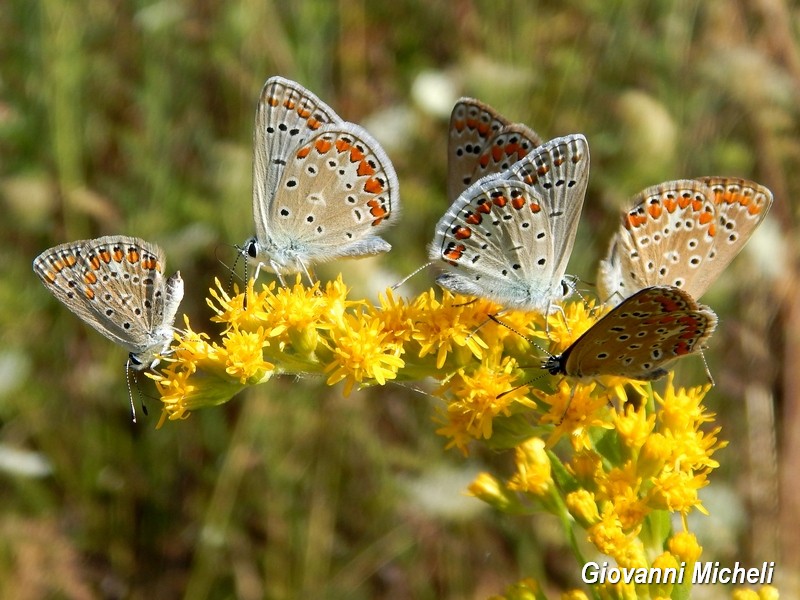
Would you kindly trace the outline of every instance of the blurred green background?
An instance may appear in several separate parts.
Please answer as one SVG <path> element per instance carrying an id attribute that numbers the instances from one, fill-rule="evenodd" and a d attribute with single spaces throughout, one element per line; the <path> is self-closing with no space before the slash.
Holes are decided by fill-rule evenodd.
<path id="1" fill-rule="evenodd" d="M 138 235 L 166 249 L 169 272 L 180 269 L 186 282 L 185 310 L 196 329 L 215 332 L 204 298 L 215 277 L 227 280 L 237 245 L 252 233 L 251 192 L 252 120 L 262 81 L 275 73 L 300 81 L 347 119 L 361 123 L 379 139 L 395 164 L 401 184 L 403 216 L 387 236 L 397 251 L 376 259 L 330 265 L 323 278 L 342 270 L 355 294 L 375 295 L 424 262 L 434 224 L 445 209 L 447 121 L 455 98 L 474 95 L 548 138 L 580 131 L 590 140 L 593 170 L 570 272 L 580 275 L 588 292 L 620 210 L 638 190 L 667 179 L 714 174 L 750 177 L 772 188 L 776 200 L 770 215 L 746 249 L 703 299 L 720 314 L 721 324 L 706 355 L 718 386 L 708 395 L 730 444 L 704 497 L 712 516 L 692 521 L 709 559 L 754 565 L 773 560 L 786 598 L 797 597 L 800 445 L 800 319 L 795 218 L 800 187 L 800 8 L 789 0 L 640 0 L 363 2 L 359 0 L 86 2 L 6 0 L 0 7 L 0 260 L 0 598 L 484 598 L 526 575 L 549 582 L 548 594 L 578 585 L 579 568 L 566 550 L 554 521 L 497 515 L 462 493 L 473 475 L 488 465 L 502 473 L 508 460 L 478 449 L 466 460 L 434 434 L 434 400 L 396 385 L 343 396 L 317 379 L 283 377 L 157 432 L 158 400 L 148 399 L 151 417 L 131 425 L 124 375 L 124 353 L 81 323 L 46 292 L 31 271 L 31 261 L 43 249 L 65 241 L 108 234 Z M 431 285 L 433 275 L 424 272 L 402 289 L 408 296 Z M 683 386 L 703 383 L 701 366 L 679 373 Z M 731 589 L 703 589 L 696 597 L 728 597 Z"/>

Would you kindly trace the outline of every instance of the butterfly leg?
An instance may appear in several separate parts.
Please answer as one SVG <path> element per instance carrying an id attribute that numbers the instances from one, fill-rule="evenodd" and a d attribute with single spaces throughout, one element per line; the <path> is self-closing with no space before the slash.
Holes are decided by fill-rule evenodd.
<path id="1" fill-rule="evenodd" d="M 303 272 L 307 279 L 309 286 L 314 286 L 315 282 L 315 278 L 312 270 L 306 266 L 305 262 L 301 262 L 301 267 L 302 265 Z"/>
<path id="2" fill-rule="evenodd" d="M 545 322 L 545 333 L 549 339 L 549 315 L 553 313 L 560 313 L 564 322 L 565 327 L 567 332 L 571 334 L 571 329 L 565 312 L 562 306 L 559 304 L 553 303 L 551 300 L 548 304 L 547 313 L 544 320 Z"/>
<path id="3" fill-rule="evenodd" d="M 575 389 L 574 385 L 571 389 L 571 393 L 568 401 L 567 402 L 562 414 L 558 421 L 557 420 L 556 426 L 560 426 L 564 421 L 571 405 L 575 394 Z"/>

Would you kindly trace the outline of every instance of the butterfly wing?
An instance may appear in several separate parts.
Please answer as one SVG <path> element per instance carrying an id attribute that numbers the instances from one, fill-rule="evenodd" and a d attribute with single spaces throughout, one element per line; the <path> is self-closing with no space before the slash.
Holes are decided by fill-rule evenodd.
<path id="1" fill-rule="evenodd" d="M 457 101 L 451 113 L 448 144 L 448 166 L 447 189 L 448 198 L 452 202 L 468 187 L 474 182 L 472 175 L 477 160 L 492 137 L 510 122 L 491 107 L 473 98 L 463 97 Z"/>
<path id="2" fill-rule="evenodd" d="M 498 174 L 483 178 L 462 193 L 439 221 L 429 252 L 431 260 L 444 262 L 446 271 L 437 278 L 437 283 L 454 292 L 491 299 L 511 308 L 548 310 L 551 298 L 560 294 L 560 279 L 554 278 L 553 243 L 549 220 L 541 208 L 542 202 L 535 190 L 519 181 L 506 181 Z"/>
<path id="3" fill-rule="evenodd" d="M 290 270 L 299 270 L 299 265 L 341 257 L 375 254 L 389 250 L 391 246 L 377 235 L 399 209 L 399 186 L 393 165 L 376 140 L 361 127 L 351 123 L 338 123 L 322 127 L 287 157 L 286 165 L 267 214 L 271 229 L 267 249 L 273 261 Z"/>
<path id="4" fill-rule="evenodd" d="M 698 179 L 712 190 L 717 212 L 717 228 L 714 247 L 707 259 L 714 261 L 713 276 L 704 281 L 702 287 L 691 292 L 698 298 L 702 295 L 720 272 L 722 272 L 741 250 L 749 238 L 765 217 L 773 202 L 773 195 L 769 189 L 754 182 L 736 178 L 714 177 L 706 177 Z"/>
<path id="5" fill-rule="evenodd" d="M 565 273 L 574 242 L 588 182 L 590 157 L 588 143 L 585 137 L 579 133 L 554 139 L 538 147 L 512 166 L 503 176 L 509 179 L 517 179 L 531 186 L 542 200 L 542 208 L 546 214 L 551 228 L 554 247 L 553 254 L 553 276 L 560 282 Z"/>
<path id="6" fill-rule="evenodd" d="M 83 240 L 54 247 L 42 253 L 34 260 L 33 268 L 49 291 L 82 320 L 106 337 L 134 354 L 147 353 L 155 347 L 162 348 L 169 342 L 168 332 L 183 293 L 182 280 L 172 277 L 168 291 L 163 274 L 165 259 L 160 248 L 141 239 L 124 236 L 109 236 L 91 240 Z"/>
<path id="7" fill-rule="evenodd" d="M 713 257 L 717 227 L 716 208 L 711 190 L 702 182 L 694 180 L 676 180 L 649 187 L 635 197 L 633 207 L 623 215 L 621 226 L 612 239 L 607 256 L 600 264 L 598 282 L 600 297 L 605 301 L 618 302 L 643 288 L 658 285 L 677 286 L 696 298 L 702 294 L 718 271 L 718 260 Z"/>
<path id="8" fill-rule="evenodd" d="M 522 158 L 542 143 L 540 137 L 531 129 L 523 124 L 510 122 L 490 106 L 472 98 L 461 98 L 455 105 L 451 114 L 448 150 L 448 169 L 447 188 L 448 198 L 452 202 L 470 185 L 486 175 L 503 171 Z"/>
<path id="9" fill-rule="evenodd" d="M 553 374 L 562 374 L 576 378 L 610 375 L 622 376 L 639 380 L 654 380 L 666 374 L 666 367 L 671 361 L 702 349 L 717 325 L 717 317 L 711 309 L 699 304 L 684 290 L 667 286 L 654 286 L 642 289 L 616 307 L 588 330 L 560 356 L 548 359 L 543 366 Z"/>
<path id="10" fill-rule="evenodd" d="M 324 125 L 342 122 L 341 118 L 326 104 L 315 95 L 296 82 L 277 76 L 268 79 L 263 87 L 256 111 L 254 133 L 253 194 L 253 208 L 257 239 L 263 242 L 268 236 L 270 227 L 269 212 L 272 201 L 288 159 L 300 146 Z"/>

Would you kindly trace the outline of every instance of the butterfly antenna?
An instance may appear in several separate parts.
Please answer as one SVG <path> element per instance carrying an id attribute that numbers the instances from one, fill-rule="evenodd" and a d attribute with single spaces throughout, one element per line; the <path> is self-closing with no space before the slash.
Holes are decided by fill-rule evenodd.
<path id="1" fill-rule="evenodd" d="M 533 346 L 541 351 L 549 357 L 555 356 L 552 354 L 530 338 L 515 328 L 497 318 L 497 315 L 489 315 L 488 319 L 502 326 L 516 334 L 521 337 L 527 341 Z"/>
<path id="2" fill-rule="evenodd" d="M 567 281 L 567 285 L 570 291 L 577 296 L 584 304 L 588 304 L 586 298 L 581 292 L 578 285 L 580 283 L 585 283 L 576 276 L 570 275 L 566 275 L 565 280 Z M 593 286 L 595 284 L 587 284 Z"/>
<path id="3" fill-rule="evenodd" d="M 713 388 L 715 385 L 715 381 L 710 371 L 710 369 L 705 356 L 703 350 L 700 350 L 699 353 L 704 366 L 705 371 L 708 381 Z"/>
<path id="4" fill-rule="evenodd" d="M 132 388 L 130 380 L 131 374 L 131 367 L 130 359 L 129 357 L 125 364 L 126 381 L 128 392 L 131 411 L 132 421 L 134 424 L 137 423 L 136 415 L 135 406 L 132 395 Z"/>
<path id="5" fill-rule="evenodd" d="M 433 264 L 433 262 L 428 262 L 415 270 L 400 281 L 392 286 L 391 287 L 392 291 L 396 290 L 404 284 L 410 279 L 417 274 L 427 268 Z"/>
<path id="6" fill-rule="evenodd" d="M 465 342 L 469 342 L 473 336 L 477 334 L 480 329 L 490 321 L 494 320 L 494 314 L 479 324 L 465 339 Z"/>
<path id="7" fill-rule="evenodd" d="M 228 287 L 229 293 L 232 293 L 233 288 L 234 278 L 236 275 L 236 269 L 239 259 L 242 255 L 242 250 L 237 246 L 235 246 L 237 250 L 236 257 L 233 264 L 230 268 L 230 274 Z M 245 268 L 244 266 L 245 276 L 246 276 L 247 269 L 247 265 L 245 260 Z M 224 262 L 220 260 L 219 262 L 226 266 Z"/>

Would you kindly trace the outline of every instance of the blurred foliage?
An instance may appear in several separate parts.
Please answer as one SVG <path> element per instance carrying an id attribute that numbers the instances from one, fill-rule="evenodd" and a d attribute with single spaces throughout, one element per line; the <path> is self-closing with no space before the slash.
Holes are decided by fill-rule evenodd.
<path id="1" fill-rule="evenodd" d="M 82 2 L 9 0 L 0 5 L 0 198 L 5 216 L 0 225 L 0 455 L 0 596 L 18 598 L 289 598 L 483 598 L 526 575 L 573 587 L 580 569 L 567 560 L 553 523 L 500 518 L 461 497 L 477 467 L 499 459 L 484 453 L 465 461 L 433 434 L 431 399 L 420 391 L 394 385 L 345 398 L 312 379 L 278 380 L 242 395 L 241 400 L 155 431 L 155 417 L 131 426 L 122 352 L 80 323 L 43 290 L 31 270 L 31 259 L 44 249 L 67 240 L 117 233 L 140 236 L 165 247 L 170 273 L 179 268 L 187 283 L 183 309 L 196 325 L 211 316 L 204 299 L 214 277 L 227 278 L 235 249 L 251 232 L 250 182 L 252 119 L 261 84 L 272 73 L 297 79 L 347 118 L 362 123 L 384 144 L 398 171 L 405 212 L 388 237 L 398 251 L 375 260 L 330 265 L 322 277 L 343 270 L 347 282 L 371 296 L 423 263 L 434 224 L 444 210 L 447 114 L 441 111 L 461 94 L 481 98 L 512 120 L 528 123 L 545 138 L 582 131 L 592 144 L 592 177 L 570 272 L 582 277 L 591 293 L 594 268 L 626 199 L 649 184 L 687 176 L 720 174 L 750 177 L 772 188 L 777 199 L 762 240 L 758 235 L 705 299 L 723 318 L 709 353 L 726 438 L 744 435 L 743 412 L 726 410 L 755 382 L 773 389 L 780 370 L 772 290 L 795 262 L 782 243 L 791 240 L 800 187 L 800 56 L 798 7 L 785 0 L 720 2 L 649 0 L 331 2 L 320 0 L 223 2 Z M 749 486 L 736 466 L 746 450 L 735 445 L 723 453 L 724 490 Z M 703 542 L 710 558 L 770 561 L 747 545 L 715 549 L 712 536 Z M 724 533 L 732 540 L 747 541 L 747 524 Z M 431 285 L 430 273 L 410 281 L 412 290 Z M 722 522 L 722 529 L 749 517 L 738 514 Z M 153 395 L 152 385 L 141 380 L 142 394 Z"/>

